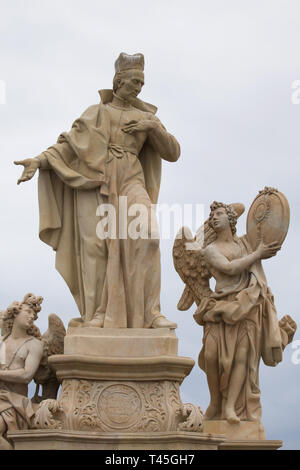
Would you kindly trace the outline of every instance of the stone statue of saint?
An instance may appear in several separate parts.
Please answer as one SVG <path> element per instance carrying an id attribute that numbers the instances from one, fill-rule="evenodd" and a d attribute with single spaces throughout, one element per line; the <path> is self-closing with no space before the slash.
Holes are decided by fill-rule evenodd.
<path id="1" fill-rule="evenodd" d="M 267 282 L 262 266 L 261 261 L 275 256 L 280 248 L 284 237 L 278 233 L 285 231 L 288 217 L 280 217 L 274 212 L 284 206 L 284 196 L 276 190 L 267 188 L 261 191 L 254 206 L 254 215 L 249 218 L 249 210 L 247 235 L 238 238 L 236 234 L 236 226 L 238 218 L 245 210 L 242 204 L 228 204 L 213 202 L 209 218 L 205 223 L 202 234 L 198 233 L 194 239 L 185 228 L 185 235 L 181 240 L 178 236 L 175 242 L 173 252 L 175 268 L 185 283 L 186 287 L 178 305 L 179 310 L 187 310 L 194 302 L 198 305 L 194 317 L 196 322 L 204 327 L 203 346 L 199 356 L 199 366 L 206 372 L 211 400 L 205 415 L 206 420 L 226 420 L 233 425 L 241 420 L 260 422 L 261 414 L 259 379 L 259 364 L 261 356 L 266 365 L 275 366 L 282 360 L 282 352 L 286 345 L 292 341 L 296 328 L 295 322 L 287 315 L 278 322 L 272 294 Z M 216 282 L 214 293 L 209 286 L 209 280 L 212 276 Z M 253 231 L 263 237 L 251 244 Z M 279 196 L 282 200 L 277 204 Z"/>
<path id="2" fill-rule="evenodd" d="M 27 398 L 28 386 L 38 369 L 43 355 L 43 347 L 40 337 L 40 332 L 33 322 L 37 318 L 37 314 L 41 309 L 42 297 L 36 297 L 31 294 L 27 294 L 22 302 L 14 302 L 6 311 L 3 317 L 2 324 L 2 336 L 0 339 L 0 450 L 11 450 L 12 446 L 6 438 L 7 431 L 21 430 L 30 428 L 37 405 L 33 404 L 29 398 Z"/>
<path id="3" fill-rule="evenodd" d="M 115 76 L 113 82 L 113 90 L 100 90 L 101 102 L 88 108 L 74 123 L 70 132 L 61 134 L 56 143 L 36 158 L 14 162 L 25 167 L 19 183 L 31 179 L 39 167 L 40 239 L 56 250 L 56 267 L 67 283 L 80 311 L 81 318 L 70 323 L 74 325 L 91 325 L 108 328 L 175 328 L 176 324 L 169 321 L 162 315 L 160 308 L 160 257 L 158 229 L 153 205 L 157 202 L 161 176 L 161 159 L 171 162 L 176 162 L 180 155 L 180 147 L 175 138 L 168 133 L 155 114 L 157 109 L 137 98 L 144 84 L 144 58 L 142 54 L 129 55 L 121 53 L 115 64 Z M 146 209 L 140 219 L 141 232 L 150 236 L 133 239 L 129 235 L 112 237 L 104 239 L 97 234 L 99 219 L 98 212 L 104 204 L 110 204 L 115 210 L 118 229 L 121 220 L 131 222 L 130 209 L 137 203 Z M 127 211 L 120 205 L 120 196 L 126 199 Z"/>

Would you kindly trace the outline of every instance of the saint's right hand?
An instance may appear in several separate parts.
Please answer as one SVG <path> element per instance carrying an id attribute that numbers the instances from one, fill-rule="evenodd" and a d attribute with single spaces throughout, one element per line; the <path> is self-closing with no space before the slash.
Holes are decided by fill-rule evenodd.
<path id="1" fill-rule="evenodd" d="M 40 163 L 38 159 L 33 158 L 29 158 L 19 161 L 14 161 L 15 166 L 16 165 L 23 165 L 24 169 L 22 174 L 17 183 L 18 184 L 30 180 L 35 174 L 37 170 L 40 166 Z"/>

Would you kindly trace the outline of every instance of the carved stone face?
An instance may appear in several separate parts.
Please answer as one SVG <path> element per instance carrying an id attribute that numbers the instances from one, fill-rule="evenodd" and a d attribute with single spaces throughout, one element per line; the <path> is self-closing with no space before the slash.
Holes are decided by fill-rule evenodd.
<path id="1" fill-rule="evenodd" d="M 144 84 L 144 74 L 137 70 L 128 71 L 122 77 L 118 88 L 115 93 L 121 98 L 126 100 L 130 100 L 130 98 L 136 98 L 141 91 Z"/>
<path id="2" fill-rule="evenodd" d="M 14 323 L 16 323 L 19 327 L 24 329 L 26 330 L 32 327 L 34 319 L 34 312 L 28 305 L 24 304 L 23 304 L 20 312 L 14 319 Z"/>
<path id="3" fill-rule="evenodd" d="M 230 224 L 227 212 L 225 208 L 224 207 L 220 207 L 220 208 L 215 209 L 211 215 L 210 222 L 211 225 L 215 232 L 221 232 L 229 227 L 230 229 Z"/>

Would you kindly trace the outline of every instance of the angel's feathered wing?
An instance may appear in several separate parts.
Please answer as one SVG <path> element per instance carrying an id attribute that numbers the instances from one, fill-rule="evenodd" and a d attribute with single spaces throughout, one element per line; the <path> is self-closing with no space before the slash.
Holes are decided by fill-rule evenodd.
<path id="1" fill-rule="evenodd" d="M 48 318 L 48 329 L 42 337 L 42 339 L 47 345 L 48 356 L 58 354 L 63 354 L 64 350 L 64 338 L 66 334 L 66 331 L 62 321 L 58 316 L 54 314 L 50 314 Z"/>
<path id="2" fill-rule="evenodd" d="M 43 358 L 37 371 L 34 377 L 34 380 L 37 385 L 36 393 L 32 401 L 39 402 L 46 399 L 54 399 L 56 398 L 59 385 L 55 372 L 49 367 L 48 361 L 48 357 L 57 354 L 63 354 L 64 350 L 64 338 L 66 334 L 66 331 L 63 323 L 58 316 L 54 314 L 50 314 L 48 318 L 48 328 L 41 339 L 43 345 L 44 353 Z M 38 396 L 39 387 L 41 384 L 43 388 L 42 397 Z"/>
<path id="3" fill-rule="evenodd" d="M 173 251 L 173 257 L 174 267 L 186 286 L 178 303 L 177 308 L 180 310 L 187 310 L 195 303 L 198 307 L 203 297 L 209 296 L 212 292 L 209 285 L 209 279 L 212 277 L 208 270 L 200 250 L 215 240 L 216 236 L 213 230 L 206 221 L 198 230 L 194 238 L 191 231 L 188 227 L 182 227 L 177 234 L 174 242 Z"/>

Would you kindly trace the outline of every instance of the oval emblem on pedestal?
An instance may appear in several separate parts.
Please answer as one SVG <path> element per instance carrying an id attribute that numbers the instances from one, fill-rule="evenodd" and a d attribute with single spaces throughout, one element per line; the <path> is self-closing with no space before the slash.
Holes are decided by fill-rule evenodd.
<path id="1" fill-rule="evenodd" d="M 101 393 L 98 400 L 98 409 L 101 421 L 107 426 L 113 429 L 125 429 L 131 427 L 139 420 L 142 410 L 142 402 L 136 390 L 128 385 L 123 385 L 111 385 L 105 388 Z"/>
<path id="2" fill-rule="evenodd" d="M 254 251 L 257 247 L 260 239 L 265 243 L 277 242 L 278 244 L 282 244 L 287 234 L 289 225 L 290 215 L 289 205 L 287 199 L 282 193 L 275 189 L 266 187 L 264 190 L 260 191 L 258 195 L 253 202 L 249 210 L 247 218 L 247 237 Z"/>

